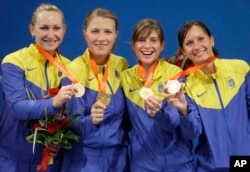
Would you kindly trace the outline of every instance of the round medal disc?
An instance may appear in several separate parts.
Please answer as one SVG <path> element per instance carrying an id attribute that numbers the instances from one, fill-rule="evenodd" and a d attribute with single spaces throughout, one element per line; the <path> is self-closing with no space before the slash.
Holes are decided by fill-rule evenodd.
<path id="1" fill-rule="evenodd" d="M 139 94 L 143 99 L 147 99 L 149 96 L 153 95 L 153 91 L 149 88 L 143 87 L 142 89 L 141 87 Z"/>
<path id="2" fill-rule="evenodd" d="M 76 83 L 72 86 L 75 86 L 73 87 L 77 89 L 77 94 L 76 92 L 75 97 L 79 97 L 83 96 L 85 92 L 85 88 L 82 84 L 78 83 Z"/>
<path id="3" fill-rule="evenodd" d="M 166 87 L 167 87 L 169 93 L 173 94 L 177 93 L 180 89 L 181 88 L 181 84 L 176 80 L 168 80 Z"/>
<path id="4" fill-rule="evenodd" d="M 97 96 L 97 101 L 98 101 L 105 105 L 106 106 L 110 104 L 111 100 L 111 96 L 109 94 L 105 93 L 103 93 L 99 92 Z"/>

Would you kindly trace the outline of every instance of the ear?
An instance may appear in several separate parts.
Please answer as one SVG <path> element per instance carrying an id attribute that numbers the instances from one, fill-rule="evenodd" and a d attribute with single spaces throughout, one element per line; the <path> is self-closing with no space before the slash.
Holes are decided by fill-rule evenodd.
<path id="1" fill-rule="evenodd" d="M 34 27 L 31 23 L 29 26 L 29 30 L 32 37 L 35 37 L 34 28 Z"/>
<path id="2" fill-rule="evenodd" d="M 161 44 L 161 49 L 160 47 L 161 51 L 163 51 L 165 46 L 165 43 L 164 40 Z"/>
<path id="3" fill-rule="evenodd" d="M 210 39 L 212 47 L 214 47 L 215 44 L 213 36 L 212 35 Z"/>
<path id="4" fill-rule="evenodd" d="M 63 27 L 64 29 L 64 33 L 65 33 L 67 26 L 66 28 L 66 24 L 65 23 Z"/>
<path id="5" fill-rule="evenodd" d="M 84 39 L 86 39 L 86 30 L 84 28 L 82 32 Z"/>
<path id="6" fill-rule="evenodd" d="M 119 37 L 118 36 L 119 31 L 117 29 L 115 38 Z"/>
<path id="7" fill-rule="evenodd" d="M 131 46 L 133 51 L 134 51 L 135 41 L 134 43 L 131 39 Z"/>

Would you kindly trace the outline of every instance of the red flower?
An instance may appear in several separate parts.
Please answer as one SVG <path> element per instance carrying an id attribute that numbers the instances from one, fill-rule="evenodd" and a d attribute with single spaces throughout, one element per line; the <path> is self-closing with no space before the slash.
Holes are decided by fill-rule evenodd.
<path id="1" fill-rule="evenodd" d="M 191 60 L 190 60 L 186 57 L 185 56 L 183 53 L 183 51 L 180 47 L 175 54 L 171 57 L 166 58 L 165 60 L 170 63 L 175 65 L 178 66 L 184 70 L 185 70 L 190 67 L 194 65 L 193 64 Z"/>
<path id="2" fill-rule="evenodd" d="M 59 124 L 56 122 L 52 122 L 48 124 L 48 132 L 52 134 L 58 132 L 60 128 Z"/>
<path id="3" fill-rule="evenodd" d="M 49 88 L 48 91 L 50 97 L 52 97 L 56 96 L 59 90 L 59 88 Z"/>
<path id="4" fill-rule="evenodd" d="M 178 53 L 177 53 L 179 56 L 183 55 L 183 51 L 180 47 L 178 50 Z"/>
<path id="5" fill-rule="evenodd" d="M 41 126 L 39 122 L 40 121 L 36 121 L 33 125 L 34 128 L 41 128 Z"/>
<path id="6" fill-rule="evenodd" d="M 51 143 L 55 143 L 60 144 L 62 148 L 69 149 L 73 148 L 72 147 L 71 143 L 67 140 L 73 140 L 78 141 L 78 135 L 71 131 L 71 126 L 73 123 L 77 118 L 78 117 L 73 117 L 69 119 L 65 116 L 66 112 L 65 107 L 63 106 L 60 113 L 49 116 L 47 115 L 46 111 L 48 110 L 44 109 L 45 113 L 46 113 L 45 118 L 40 119 L 31 121 L 32 125 L 31 131 L 32 133 L 25 138 L 31 143 L 33 143 L 33 153 L 35 149 L 35 144 L 38 143 L 44 145 L 45 147 L 43 150 L 42 162 L 37 166 L 37 171 L 42 170 L 42 171 L 46 171 L 50 158 L 51 160 L 50 151 L 48 147 Z M 59 90 L 58 88 L 49 88 L 48 91 L 48 95 L 46 95 L 43 99 L 56 96 Z M 33 93 L 28 90 L 27 91 L 27 96 L 28 94 L 30 100 L 36 100 Z"/>

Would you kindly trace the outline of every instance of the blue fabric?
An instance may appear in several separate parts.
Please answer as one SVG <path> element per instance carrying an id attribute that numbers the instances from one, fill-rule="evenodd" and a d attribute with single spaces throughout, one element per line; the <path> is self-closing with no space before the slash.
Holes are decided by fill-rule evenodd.
<path id="1" fill-rule="evenodd" d="M 128 163 L 127 159 L 128 153 L 128 134 L 122 126 L 126 114 L 125 111 L 125 100 L 123 92 L 120 85 L 120 75 L 123 70 L 128 67 L 127 61 L 123 58 L 117 55 L 111 54 L 108 64 L 108 79 L 106 87 L 106 93 L 110 95 L 111 99 L 110 104 L 105 108 L 104 119 L 100 124 L 96 125 L 93 124 L 91 118 L 91 109 L 93 104 L 97 101 L 96 98 L 99 91 L 98 82 L 91 68 L 88 49 L 87 48 L 83 55 L 79 56 L 67 66 L 73 75 L 77 78 L 78 82 L 85 86 L 85 95 L 79 98 L 75 96 L 67 106 L 69 110 L 68 114 L 71 116 L 75 115 L 79 117 L 73 124 L 73 129 L 80 137 L 79 142 L 71 142 L 73 148 L 65 151 L 65 156 L 62 168 L 62 171 L 93 171 L 110 172 L 108 171 L 124 172 L 128 167 Z M 102 76 L 107 66 L 98 66 L 98 76 Z M 66 78 L 61 81 L 63 85 L 71 82 Z"/>
<path id="2" fill-rule="evenodd" d="M 47 115 L 56 115 L 62 108 L 53 108 L 52 102 L 52 98 L 44 99 L 42 98 L 47 95 L 47 89 L 61 86 L 60 85 L 61 73 L 40 54 L 32 43 L 29 47 L 21 49 L 8 55 L 3 59 L 1 67 L 2 71 L 2 86 L 4 94 L 4 103 L 0 113 L 0 152 L 1 160 L 4 164 L 3 169 L 7 168 L 11 171 L 25 172 L 30 171 L 34 171 L 34 166 L 38 165 L 41 161 L 43 145 L 36 143 L 34 154 L 32 151 L 32 144 L 26 140 L 26 137 L 31 134 L 30 130 L 31 126 L 30 121 L 43 118 Z M 62 56 L 56 56 L 57 59 L 64 64 L 68 64 L 69 60 Z M 29 100 L 28 93 L 32 94 L 35 101 Z"/>
<path id="3" fill-rule="evenodd" d="M 144 106 L 144 101 L 139 95 L 139 90 L 144 86 L 139 74 L 137 65 L 127 70 L 122 73 L 122 84 L 125 94 L 129 114 L 132 125 L 131 138 L 131 148 L 130 152 L 131 158 L 131 171 L 155 171 L 159 172 L 172 171 L 178 171 L 187 170 L 186 165 L 191 164 L 191 170 L 194 166 L 193 139 L 198 137 L 201 132 L 201 124 L 199 115 L 195 105 L 190 98 L 187 97 L 188 105 L 188 116 L 181 116 L 177 109 L 167 103 L 163 92 L 163 88 L 167 80 L 181 71 L 179 68 L 164 61 L 160 60 L 159 61 L 154 73 L 151 88 L 155 96 L 157 96 L 162 99 L 162 108 L 155 117 L 149 117 Z"/>
<path id="4" fill-rule="evenodd" d="M 241 60 L 234 60 L 216 59 L 214 63 L 217 71 L 212 75 L 206 75 L 200 70 L 187 77 L 186 86 L 187 93 L 189 94 L 196 103 L 200 114 L 203 126 L 203 132 L 199 138 L 198 144 L 196 150 L 198 158 L 198 169 L 205 169 L 212 171 L 229 170 L 230 158 L 231 155 L 250 155 L 250 118 L 249 114 L 250 102 L 250 80 L 249 65 L 245 62 Z"/>

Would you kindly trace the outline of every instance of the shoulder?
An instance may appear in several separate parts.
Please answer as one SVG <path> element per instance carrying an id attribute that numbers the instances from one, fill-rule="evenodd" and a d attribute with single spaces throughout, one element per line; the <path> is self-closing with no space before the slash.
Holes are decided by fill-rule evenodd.
<path id="1" fill-rule="evenodd" d="M 124 77 L 133 75 L 137 75 L 137 73 L 135 73 L 139 70 L 137 70 L 138 66 L 137 64 L 133 66 L 126 69 L 122 72 L 122 74 Z M 139 73 L 138 74 L 139 76 Z"/>
<path id="2" fill-rule="evenodd" d="M 182 70 L 181 68 L 177 66 L 166 61 L 167 60 L 160 59 L 159 62 L 159 70 L 162 72 L 166 73 L 167 75 L 171 75 L 181 72 Z"/>
<path id="3" fill-rule="evenodd" d="M 114 54 L 110 54 L 110 65 L 114 67 L 121 68 L 123 70 L 128 68 L 129 66 L 128 62 L 124 57 Z"/>
<path id="4" fill-rule="evenodd" d="M 226 70 L 234 70 L 240 72 L 240 71 L 244 71 L 248 72 L 249 70 L 249 64 L 245 61 L 241 59 L 217 59 L 215 62 L 216 65 L 217 63 L 219 67 Z"/>
<path id="5" fill-rule="evenodd" d="M 22 61 L 22 60 L 25 56 L 27 59 L 27 56 L 30 52 L 28 47 L 25 47 L 23 48 L 8 54 L 3 58 L 2 63 L 17 63 L 18 61 Z"/>

